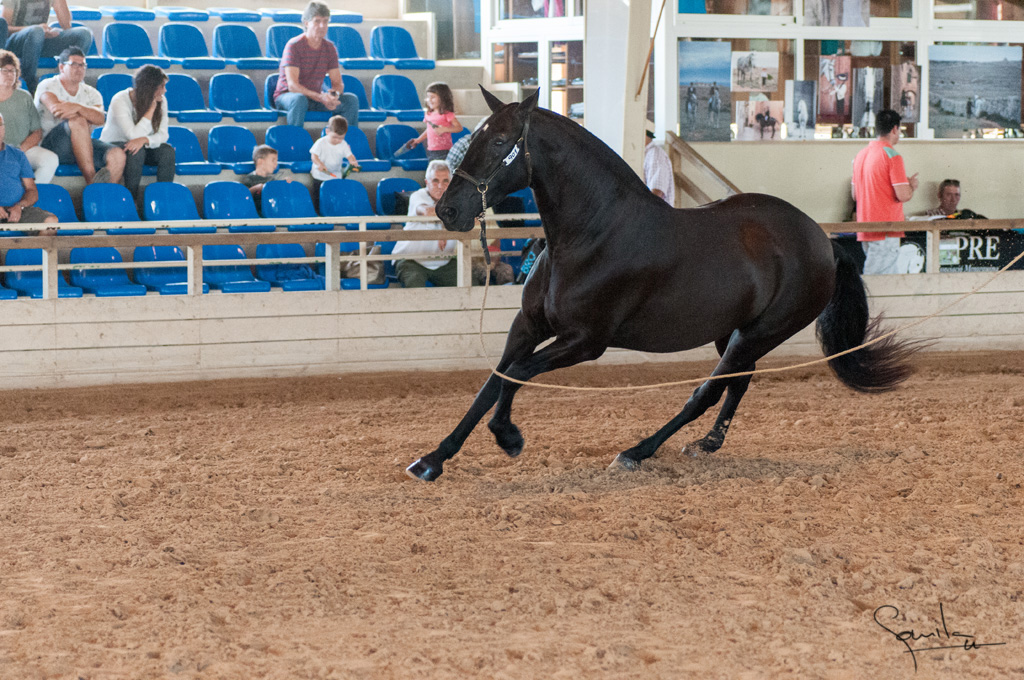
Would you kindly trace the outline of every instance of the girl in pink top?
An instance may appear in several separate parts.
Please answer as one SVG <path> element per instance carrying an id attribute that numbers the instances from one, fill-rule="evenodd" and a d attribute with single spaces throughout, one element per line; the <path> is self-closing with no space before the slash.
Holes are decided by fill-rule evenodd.
<path id="1" fill-rule="evenodd" d="M 425 101 L 427 108 L 424 117 L 426 128 L 424 132 L 416 138 L 409 140 L 405 146 L 410 149 L 426 141 L 427 146 L 426 153 L 428 160 L 445 160 L 448 152 L 452 146 L 452 133 L 463 131 L 463 126 L 455 117 L 452 91 L 447 84 L 442 82 L 433 82 L 426 87 Z"/>

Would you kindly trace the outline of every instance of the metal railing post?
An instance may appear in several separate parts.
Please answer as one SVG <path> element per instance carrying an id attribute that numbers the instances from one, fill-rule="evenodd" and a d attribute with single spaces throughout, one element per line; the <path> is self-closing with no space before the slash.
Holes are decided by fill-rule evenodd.
<path id="1" fill-rule="evenodd" d="M 187 272 L 187 295 L 201 295 L 203 291 L 203 275 L 202 252 L 202 246 L 186 246 Z"/>

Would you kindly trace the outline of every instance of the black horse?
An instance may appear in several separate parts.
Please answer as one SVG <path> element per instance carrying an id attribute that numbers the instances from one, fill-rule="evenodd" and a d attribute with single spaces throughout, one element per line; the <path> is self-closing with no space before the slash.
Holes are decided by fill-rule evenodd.
<path id="1" fill-rule="evenodd" d="M 474 138 L 455 177 L 437 206 L 437 214 L 450 231 L 469 231 L 481 209 L 526 186 L 533 187 L 548 243 L 524 285 L 522 305 L 512 324 L 498 370 L 512 378 L 527 381 L 541 373 L 596 359 L 610 346 L 649 352 L 676 352 L 714 342 L 721 358 L 714 375 L 752 370 L 759 359 L 816 319 L 820 344 L 828 355 L 857 346 L 879 332 L 869 318 L 865 289 L 855 265 L 807 215 L 782 200 L 766 195 L 742 194 L 695 209 L 676 210 L 655 196 L 619 156 L 576 122 L 537 107 L 536 93 L 519 104 L 505 104 L 484 90 L 493 115 Z M 497 403 L 489 425 L 500 447 L 511 457 L 519 455 L 525 442 L 510 417 L 512 401 L 520 385 L 491 374 L 458 426 L 434 450 L 409 466 L 406 473 L 423 480 L 434 481 L 482 417 Z M 726 396 L 719 417 L 707 435 L 684 449 L 693 454 L 719 450 L 751 377 L 709 380 L 696 389 L 678 415 L 652 435 L 617 456 L 613 464 L 633 470 L 673 434 Z M 888 390 L 910 374 L 906 360 L 915 347 L 889 339 L 828 362 L 839 379 L 853 389 L 868 392 Z M 538 351 L 536 346 L 554 336 L 554 341 Z"/>

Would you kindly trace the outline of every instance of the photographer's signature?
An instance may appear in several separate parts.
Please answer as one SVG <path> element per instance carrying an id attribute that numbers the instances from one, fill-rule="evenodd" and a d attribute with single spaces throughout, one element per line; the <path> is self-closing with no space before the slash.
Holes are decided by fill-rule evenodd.
<path id="1" fill-rule="evenodd" d="M 950 631 L 946 619 L 942 603 L 939 606 L 941 626 L 919 632 L 912 629 L 897 631 L 886 625 L 880 618 L 886 620 L 896 620 L 900 614 L 900 610 L 892 605 L 883 605 L 874 610 L 873 617 L 876 624 L 893 636 L 906 647 L 905 653 L 910 653 L 916 673 L 918 666 L 916 656 L 917 652 L 952 649 L 972 650 L 986 647 L 1007 645 L 1007 642 L 977 642 L 973 634 L 964 633 L 957 630 Z M 923 644 L 930 646 L 915 646 L 911 644 L 922 640 L 927 640 Z M 941 644 L 946 641 L 952 644 Z"/>

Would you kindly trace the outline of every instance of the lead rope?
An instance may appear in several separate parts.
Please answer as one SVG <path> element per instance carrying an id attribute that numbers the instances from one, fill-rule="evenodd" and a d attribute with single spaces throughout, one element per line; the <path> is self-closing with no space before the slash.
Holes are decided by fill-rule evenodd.
<path id="1" fill-rule="evenodd" d="M 498 370 L 487 355 L 483 339 L 483 319 L 488 295 L 490 274 L 486 277 L 480 313 L 478 334 L 482 356 L 487 359 L 493 374 L 505 380 L 520 385 L 571 391 L 631 391 L 664 388 L 688 384 L 701 383 L 712 380 L 731 378 L 789 371 L 816 365 L 860 350 L 882 341 L 896 334 L 921 324 L 942 314 L 965 299 L 975 294 L 988 285 L 1024 257 L 1024 250 L 1005 266 L 975 288 L 963 294 L 946 306 L 931 314 L 857 346 L 829 356 L 793 365 L 710 376 L 699 378 L 635 386 L 592 387 L 561 385 L 525 381 L 510 377 Z"/>

